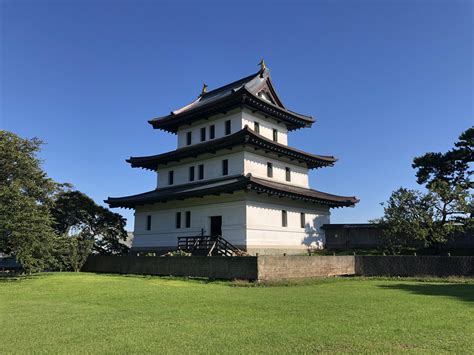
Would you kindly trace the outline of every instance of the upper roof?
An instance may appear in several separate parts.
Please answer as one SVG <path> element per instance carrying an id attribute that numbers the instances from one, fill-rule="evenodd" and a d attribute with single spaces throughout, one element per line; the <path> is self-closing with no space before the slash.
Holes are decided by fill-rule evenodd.
<path id="1" fill-rule="evenodd" d="M 209 153 L 214 153 L 219 150 L 245 145 L 277 154 L 289 160 L 296 160 L 307 164 L 308 168 L 316 168 L 333 165 L 337 159 L 332 156 L 316 155 L 299 150 L 273 141 L 257 133 L 246 126 L 240 131 L 224 137 L 180 148 L 176 150 L 157 155 L 140 157 L 131 157 L 127 161 L 134 167 L 139 167 L 151 170 L 155 170 L 161 165 L 187 158 Z"/>
<path id="2" fill-rule="evenodd" d="M 235 107 L 240 107 L 244 106 L 248 107 L 254 111 L 259 112 L 278 121 L 285 123 L 290 130 L 306 127 L 310 127 L 314 121 L 312 117 L 304 115 L 288 110 L 282 102 L 275 90 L 271 80 L 269 70 L 263 65 L 261 70 L 254 74 L 248 76 L 216 89 L 208 92 L 204 91 L 195 101 L 183 107 L 173 111 L 168 115 L 152 119 L 148 122 L 156 129 L 161 129 L 172 133 L 176 133 L 179 126 L 220 113 L 225 112 Z"/>
<path id="3" fill-rule="evenodd" d="M 259 193 L 266 193 L 270 195 L 326 205 L 330 207 L 342 207 L 355 205 L 359 200 L 355 197 L 339 196 L 319 191 L 276 182 L 254 177 L 250 174 L 245 176 L 241 175 L 237 175 L 221 178 L 156 189 L 151 191 L 136 195 L 116 198 L 109 198 L 104 201 L 112 207 L 134 208 L 140 205 L 144 205 L 175 200 L 181 200 L 194 197 L 200 197 L 213 194 L 228 193 L 241 190 L 246 191 L 253 191 Z"/>

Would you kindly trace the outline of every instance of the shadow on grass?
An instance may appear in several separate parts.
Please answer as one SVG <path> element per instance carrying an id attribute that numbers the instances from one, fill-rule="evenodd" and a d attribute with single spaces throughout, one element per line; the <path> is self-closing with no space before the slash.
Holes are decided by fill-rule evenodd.
<path id="1" fill-rule="evenodd" d="M 9 273 L 11 274 L 5 273 L 0 273 L 0 283 L 14 282 L 18 282 L 31 279 L 36 279 L 42 277 L 42 275 L 40 274 L 35 274 L 29 275 L 21 274 Z"/>
<path id="2" fill-rule="evenodd" d="M 465 302 L 474 303 L 474 284 L 395 284 L 393 285 L 380 285 L 379 287 L 387 289 L 400 290 L 408 292 L 413 294 L 433 296 L 442 296 L 454 298 Z"/>

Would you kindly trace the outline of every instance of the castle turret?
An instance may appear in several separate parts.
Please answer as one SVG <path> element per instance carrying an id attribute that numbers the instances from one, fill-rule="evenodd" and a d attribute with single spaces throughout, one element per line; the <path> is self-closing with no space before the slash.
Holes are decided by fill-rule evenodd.
<path id="1" fill-rule="evenodd" d="M 205 83 L 200 95 L 193 102 L 166 115 L 148 121 L 153 127 L 177 135 L 177 149 L 169 152 L 143 157 L 132 157 L 126 161 L 133 166 L 157 172 L 157 186 L 154 190 L 136 195 L 116 198 L 109 198 L 105 201 L 112 207 L 132 208 L 136 210 L 133 250 L 166 252 L 177 248 L 177 237 L 199 235 L 220 235 L 235 245 L 251 253 L 300 253 L 307 248 L 324 242 L 324 231 L 319 227 L 330 222 L 330 208 L 354 206 L 358 201 L 355 197 L 338 196 L 309 188 L 308 170 L 332 166 L 337 161 L 333 156 L 313 154 L 288 146 L 288 134 L 293 130 L 311 127 L 314 122 L 312 117 L 291 111 L 283 104 L 272 83 L 269 70 L 262 60 L 260 70 L 256 73 L 208 92 Z"/>

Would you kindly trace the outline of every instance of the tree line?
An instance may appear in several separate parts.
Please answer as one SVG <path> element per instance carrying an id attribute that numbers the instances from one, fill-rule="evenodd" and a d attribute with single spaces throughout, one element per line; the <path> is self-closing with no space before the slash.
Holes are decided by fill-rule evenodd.
<path id="1" fill-rule="evenodd" d="M 424 248 L 430 248 L 439 252 L 442 245 L 458 236 L 474 232 L 474 207 L 472 190 L 474 186 L 471 177 L 473 173 L 472 166 L 474 159 L 474 128 L 472 127 L 462 133 L 459 137 L 453 148 L 446 152 L 430 152 L 418 157 L 414 158 L 412 165 L 416 172 L 417 183 L 425 187 L 425 191 L 414 190 L 401 187 L 392 193 L 388 201 L 382 204 L 384 208 L 384 217 L 374 221 L 382 227 L 382 233 L 391 252 L 396 254 L 409 247 L 415 245 Z"/>
<path id="2" fill-rule="evenodd" d="M 125 227 L 126 221 L 122 216 L 96 204 L 91 198 L 66 183 L 59 183 L 48 177 L 38 156 L 43 143 L 39 138 L 25 139 L 11 132 L 0 130 L 0 253 L 15 256 L 27 273 L 48 269 L 79 271 L 90 254 L 118 255 L 128 253 L 128 247 L 123 243 L 127 238 Z M 474 231 L 474 208 L 472 191 L 474 184 L 471 180 L 474 157 L 474 127 L 462 133 L 452 149 L 444 153 L 427 153 L 414 159 L 412 166 L 415 170 L 418 184 L 425 187 L 425 191 L 407 189 L 402 187 L 394 191 L 384 206 L 384 217 L 374 221 L 382 227 L 382 232 L 391 252 L 398 253 L 413 244 L 427 248 L 437 248 L 457 236 Z"/>
<path id="3" fill-rule="evenodd" d="M 11 132 L 0 130 L 0 253 L 15 256 L 26 272 L 30 273 L 47 269 L 56 270 L 68 270 L 79 271 L 90 253 L 112 255 L 127 253 L 128 247 L 123 243 L 128 238 L 125 229 L 126 221 L 122 216 L 96 204 L 92 199 L 85 194 L 76 190 L 69 183 L 59 183 L 48 177 L 42 166 L 42 161 L 37 157 L 43 143 L 39 138 L 28 139 L 22 138 Z"/>

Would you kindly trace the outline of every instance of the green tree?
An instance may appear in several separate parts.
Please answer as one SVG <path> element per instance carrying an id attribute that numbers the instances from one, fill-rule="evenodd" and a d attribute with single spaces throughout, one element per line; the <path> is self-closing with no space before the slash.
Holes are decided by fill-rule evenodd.
<path id="1" fill-rule="evenodd" d="M 442 180 L 435 180 L 430 186 L 429 190 L 435 197 L 435 202 L 434 207 L 436 211 L 436 215 L 437 219 L 441 225 L 450 224 L 464 224 L 471 218 L 470 214 L 472 209 L 472 196 L 468 189 L 464 188 L 461 184 L 451 185 L 447 182 Z"/>
<path id="2" fill-rule="evenodd" d="M 50 211 L 54 196 L 61 187 L 48 177 L 42 168 L 42 163 L 37 156 L 43 142 L 37 138 L 29 139 L 23 139 L 13 133 L 2 130 L 0 134 L 0 252 L 15 255 L 27 272 L 39 271 L 49 266 L 53 262 L 51 252 L 55 235 L 52 225 L 52 217 Z"/>
<path id="3" fill-rule="evenodd" d="M 445 153 L 429 153 L 415 158 L 412 166 L 416 169 L 417 182 L 426 186 L 428 193 L 422 193 L 414 190 L 400 189 L 393 192 L 384 210 L 384 216 L 378 221 L 383 228 L 383 234 L 392 249 L 399 249 L 410 245 L 411 241 L 416 241 L 421 246 L 438 248 L 443 243 L 457 235 L 473 230 L 473 199 L 470 190 L 472 186 L 470 165 L 473 160 L 474 129 L 470 128 L 461 134 L 453 149 Z"/>
<path id="4" fill-rule="evenodd" d="M 417 182 L 426 186 L 429 191 L 436 195 L 437 199 L 436 209 L 440 225 L 451 225 L 454 223 L 461 224 L 468 228 L 472 225 L 473 211 L 473 202 L 470 190 L 473 186 L 471 179 L 472 174 L 471 165 L 474 160 L 474 128 L 471 127 L 462 133 L 452 149 L 445 153 L 435 153 L 431 152 L 415 158 L 412 165 L 416 170 Z M 455 231 L 460 232 L 458 226 Z"/>
<path id="5" fill-rule="evenodd" d="M 103 254 L 124 254 L 129 248 L 120 242 L 126 240 L 125 219 L 119 215 L 99 206 L 91 199 L 79 191 L 71 191 L 70 184 L 58 184 L 48 177 L 42 168 L 42 161 L 37 158 L 43 142 L 37 138 L 24 139 L 11 132 L 0 131 L 0 252 L 14 255 L 28 272 L 40 271 L 48 267 L 64 270 L 79 270 L 91 252 Z"/>
<path id="6" fill-rule="evenodd" d="M 382 204 L 384 207 L 384 216 L 378 220 L 374 221 L 382 227 L 382 234 L 386 241 L 390 252 L 397 254 L 404 248 L 423 245 L 428 246 L 432 243 L 438 241 L 438 235 L 432 235 L 435 212 L 434 205 L 434 200 L 432 194 L 424 194 L 416 190 L 412 190 L 401 188 L 393 192 L 386 204 Z"/>
<path id="7" fill-rule="evenodd" d="M 92 253 L 108 255 L 119 254 L 123 254 L 128 251 L 128 247 L 122 243 L 127 240 L 127 233 L 125 230 L 125 225 L 126 221 L 122 216 L 96 204 L 90 197 L 79 191 L 64 191 L 57 196 L 52 213 L 55 221 L 54 228 L 58 234 L 64 237 L 74 237 L 76 240 L 76 245 L 81 249 L 77 252 L 80 254 L 86 251 L 86 241 L 92 241 Z"/>
<path id="8" fill-rule="evenodd" d="M 412 166 L 416 171 L 417 182 L 429 188 L 434 183 L 440 181 L 444 181 L 453 186 L 459 185 L 464 188 L 474 187 L 470 178 L 473 173 L 470 165 L 474 160 L 474 128 L 472 127 L 462 133 L 452 149 L 445 153 L 437 152 L 430 152 L 418 157 L 414 158 Z"/>
<path id="9" fill-rule="evenodd" d="M 55 263 L 55 269 L 62 271 L 74 271 L 78 272 L 82 267 L 91 253 L 93 247 L 94 241 L 86 238 L 79 234 L 80 235 L 64 236 L 58 236 L 55 240 L 55 247 L 53 252 Z"/>
<path id="10" fill-rule="evenodd" d="M 466 230 L 466 223 L 460 223 L 456 216 L 464 216 L 466 211 L 469 207 L 469 199 L 466 191 L 452 190 L 448 183 L 444 181 L 438 181 L 432 185 L 431 190 L 425 193 L 415 190 L 400 188 L 392 193 L 388 201 L 384 206 L 384 216 L 375 222 L 381 226 L 383 235 L 391 252 L 398 253 L 405 247 L 431 247 L 437 249 L 445 242 Z"/>

